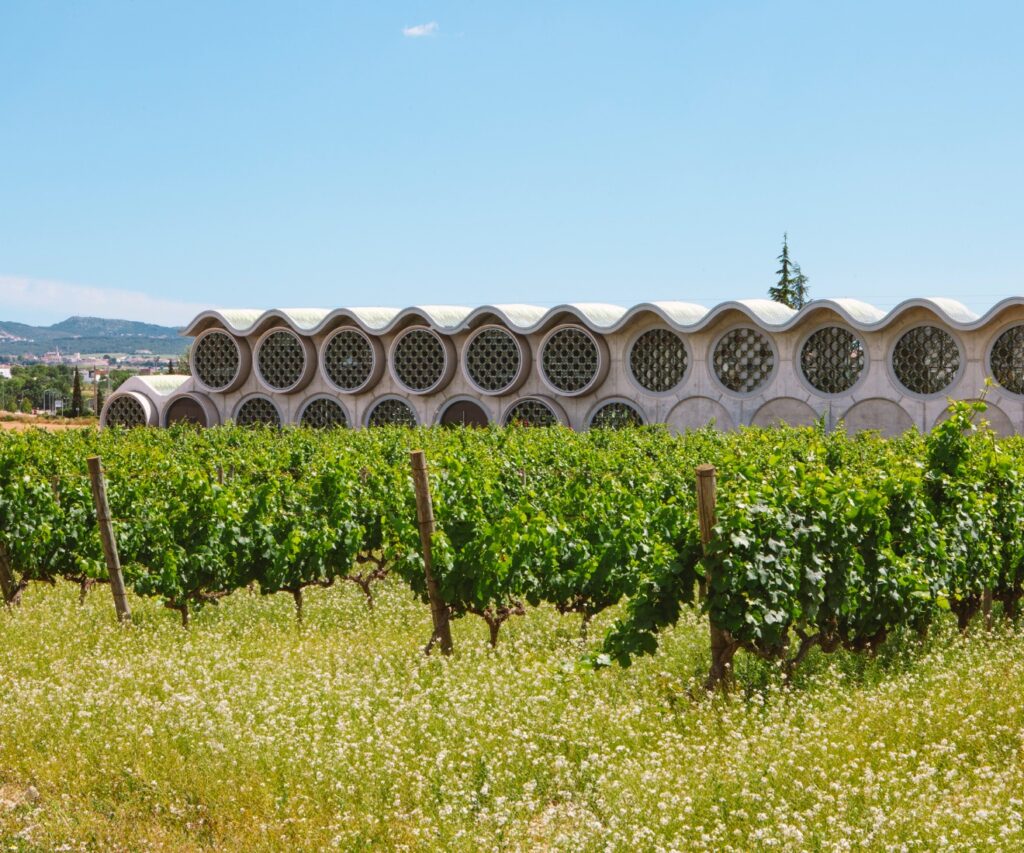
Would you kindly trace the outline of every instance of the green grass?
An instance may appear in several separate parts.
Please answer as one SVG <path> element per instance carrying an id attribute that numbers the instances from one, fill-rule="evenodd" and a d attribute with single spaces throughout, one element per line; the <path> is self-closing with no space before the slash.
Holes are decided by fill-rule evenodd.
<path id="1" fill-rule="evenodd" d="M 372 614 L 352 586 L 309 593 L 304 626 L 296 625 L 290 597 L 262 598 L 244 591 L 200 614 L 189 631 L 155 603 L 134 600 L 135 625 L 117 629 L 108 590 L 96 589 L 82 608 L 72 586 L 32 587 L 20 609 L 0 614 L 0 850 L 127 849 L 690 850 L 1023 849 L 1024 838 L 1024 634 L 1002 629 L 963 640 L 943 625 L 926 642 L 894 639 L 877 658 L 814 655 L 790 688 L 764 663 L 740 656 L 735 694 L 712 701 L 689 699 L 707 664 L 706 626 L 694 615 L 666 634 L 659 654 L 630 668 L 590 671 L 579 667 L 578 619 L 538 609 L 506 626 L 497 652 L 487 649 L 484 623 L 470 616 L 455 625 L 455 657 L 423 656 L 430 612 L 397 583 L 384 583 Z M 612 615 L 606 613 L 590 633 L 599 638 Z"/>

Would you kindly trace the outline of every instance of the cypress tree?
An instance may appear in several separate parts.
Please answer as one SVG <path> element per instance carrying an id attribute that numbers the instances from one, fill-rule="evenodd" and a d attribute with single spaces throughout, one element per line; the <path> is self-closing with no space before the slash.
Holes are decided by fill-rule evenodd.
<path id="1" fill-rule="evenodd" d="M 72 392 L 72 399 L 70 417 L 80 417 L 83 412 L 83 401 L 82 394 L 81 377 L 79 369 L 75 368 Z"/>

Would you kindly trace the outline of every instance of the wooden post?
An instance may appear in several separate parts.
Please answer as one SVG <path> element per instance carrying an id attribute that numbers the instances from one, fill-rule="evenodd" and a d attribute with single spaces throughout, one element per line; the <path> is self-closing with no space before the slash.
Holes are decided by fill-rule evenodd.
<path id="1" fill-rule="evenodd" d="M 219 486 L 223 486 L 225 481 L 224 470 L 222 464 L 218 463 L 216 467 L 217 481 Z"/>
<path id="2" fill-rule="evenodd" d="M 993 627 L 993 616 L 992 612 L 993 598 L 993 592 L 990 586 L 983 591 L 982 606 L 985 630 L 991 631 Z"/>
<path id="3" fill-rule="evenodd" d="M 706 550 L 711 541 L 716 520 L 716 468 L 708 463 L 696 467 L 697 485 L 698 516 L 702 544 Z"/>
<path id="4" fill-rule="evenodd" d="M 431 554 L 432 546 L 432 535 L 435 530 L 435 524 L 426 466 L 425 456 L 422 450 L 413 450 L 411 454 L 411 462 L 416 498 L 418 523 L 423 554 L 427 592 L 431 607 L 433 626 L 433 634 L 426 648 L 428 653 L 435 640 L 439 642 L 442 654 L 449 655 L 453 648 L 449 618 L 449 609 L 441 597 L 436 580 L 433 575 Z"/>
<path id="5" fill-rule="evenodd" d="M 712 465 L 707 464 L 696 467 L 697 501 L 698 516 L 701 540 L 705 553 L 712 540 L 714 527 L 716 523 L 716 468 Z M 704 687 L 710 691 L 720 684 L 726 686 L 731 668 L 731 657 L 735 650 L 735 646 L 729 634 L 716 626 L 709 612 L 711 656 L 711 667 Z M 709 597 L 712 579 L 707 571 L 705 586 Z"/>
<path id="6" fill-rule="evenodd" d="M 87 459 L 99 530 L 110 579 L 110 585 L 118 618 L 122 622 L 130 621 L 131 614 L 121 568 L 106 494 L 105 481 L 100 457 L 96 456 Z"/>
<path id="7" fill-rule="evenodd" d="M 19 593 L 19 589 L 11 565 L 6 547 L 0 542 L 0 594 L 2 594 L 4 603 L 9 605 L 17 603 Z"/>

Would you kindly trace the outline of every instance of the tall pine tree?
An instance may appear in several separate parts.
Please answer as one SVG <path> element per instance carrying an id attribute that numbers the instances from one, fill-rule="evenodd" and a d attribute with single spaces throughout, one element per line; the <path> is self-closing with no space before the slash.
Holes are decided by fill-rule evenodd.
<path id="1" fill-rule="evenodd" d="M 808 300 L 809 289 L 808 284 L 809 278 L 802 273 L 800 266 L 792 261 L 789 254 L 788 241 L 788 233 L 784 233 L 783 245 L 782 250 L 777 259 L 781 267 L 775 272 L 779 277 L 777 283 L 769 289 L 768 294 L 771 299 L 795 309 L 801 308 Z"/>
<path id="2" fill-rule="evenodd" d="M 793 299 L 791 306 L 798 309 L 803 307 L 808 301 L 809 288 L 808 284 L 809 278 L 803 274 L 799 264 L 794 263 L 792 283 Z"/>

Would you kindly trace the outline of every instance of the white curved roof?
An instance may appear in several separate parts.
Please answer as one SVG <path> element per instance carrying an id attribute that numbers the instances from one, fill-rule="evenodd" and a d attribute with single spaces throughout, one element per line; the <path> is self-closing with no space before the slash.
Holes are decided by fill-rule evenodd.
<path id="1" fill-rule="evenodd" d="M 138 375 L 130 377 L 123 382 L 113 394 L 119 394 L 123 391 L 135 391 L 148 392 L 148 396 L 166 396 L 172 394 L 192 378 L 188 375 L 176 374 L 159 374 L 144 376 Z"/>
<path id="2" fill-rule="evenodd" d="M 799 311 L 766 299 L 729 300 L 711 308 L 682 301 L 664 301 L 641 303 L 630 308 L 604 303 L 569 303 L 552 307 L 517 304 L 486 305 L 475 308 L 450 305 L 421 305 L 401 309 L 385 307 L 365 307 L 330 309 L 228 309 L 203 311 L 182 331 L 185 336 L 193 336 L 210 327 L 221 326 L 238 335 L 252 334 L 274 325 L 287 325 L 300 334 L 315 334 L 348 322 L 370 333 L 387 333 L 409 320 L 421 320 L 441 332 L 448 334 L 469 330 L 496 318 L 513 330 L 523 334 L 535 332 L 557 321 L 564 321 L 567 316 L 597 332 L 613 332 L 624 326 L 636 315 L 646 312 L 656 314 L 670 326 L 682 332 L 700 331 L 724 312 L 737 311 L 747 316 L 750 321 L 770 331 L 784 331 L 800 323 L 805 317 L 824 309 L 832 310 L 853 327 L 863 331 L 879 330 L 910 309 L 922 308 L 933 313 L 938 320 L 955 329 L 966 331 L 985 325 L 1006 308 L 1024 304 L 1024 297 L 1016 296 L 1001 301 L 982 316 L 976 315 L 960 302 L 945 297 L 908 299 L 887 312 L 862 301 L 845 298 L 812 300 Z"/>

